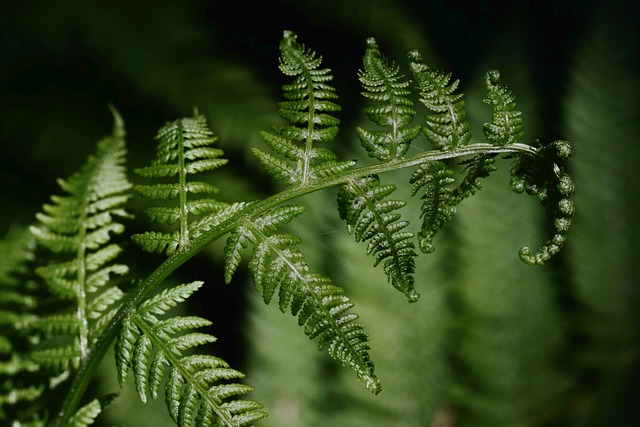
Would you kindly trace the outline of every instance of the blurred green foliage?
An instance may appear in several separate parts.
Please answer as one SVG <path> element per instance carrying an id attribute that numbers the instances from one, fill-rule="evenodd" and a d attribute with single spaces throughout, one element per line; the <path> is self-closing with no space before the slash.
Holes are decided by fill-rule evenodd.
<path id="1" fill-rule="evenodd" d="M 638 168 L 640 157 L 640 96 L 638 8 L 625 1 L 485 1 L 460 4 L 442 1 L 359 0 L 234 2 L 208 1 L 28 1 L 5 0 L 0 7 L 0 196 L 0 231 L 32 222 L 34 213 L 55 189 L 55 178 L 71 174 L 111 126 L 108 102 L 119 110 L 127 125 L 130 169 L 149 162 L 156 128 L 197 108 L 208 117 L 231 164 L 214 182 L 225 194 L 249 200 L 274 191 L 248 150 L 263 145 L 258 133 L 281 121 L 276 114 L 282 80 L 277 70 L 278 46 L 283 30 L 291 29 L 333 69 L 342 108 L 338 152 L 350 159 L 360 149 L 354 129 L 363 119 L 357 76 L 366 37 L 373 35 L 386 53 L 404 67 L 405 52 L 418 48 L 427 62 L 461 79 L 476 137 L 489 112 L 482 101 L 482 75 L 490 68 L 499 68 L 524 113 L 527 136 L 549 142 L 560 137 L 572 141 L 576 151 L 569 164 L 577 187 L 575 224 L 565 250 L 549 265 L 534 269 L 518 261 L 516 249 L 545 235 L 539 207 L 513 200 L 503 173 L 488 179 L 480 196 L 463 204 L 455 221 L 438 237 L 436 253 L 420 257 L 415 282 L 423 298 L 412 306 L 385 286 L 386 280 L 345 231 L 334 207 L 334 192 L 310 196 L 308 214 L 295 226 L 310 264 L 346 287 L 371 337 L 372 355 L 385 389 L 379 396 L 369 396 L 354 379 L 306 340 L 293 319 L 262 303 L 246 278 L 238 276 L 230 287 L 223 284 L 220 248 L 216 245 L 180 270 L 186 281 L 198 276 L 208 283 L 196 308 L 212 320 L 222 356 L 244 371 L 270 415 L 265 425 L 310 427 L 315 426 L 628 426 L 640 424 L 637 402 L 640 395 L 640 296 L 637 246 L 640 240 Z M 102 424 L 165 425 L 152 405 L 143 409 L 127 389 L 101 418 Z M 106 363 L 94 387 L 107 392 L 115 391 L 113 363 Z M 136 261 L 144 269 L 158 260 L 141 253 Z"/>

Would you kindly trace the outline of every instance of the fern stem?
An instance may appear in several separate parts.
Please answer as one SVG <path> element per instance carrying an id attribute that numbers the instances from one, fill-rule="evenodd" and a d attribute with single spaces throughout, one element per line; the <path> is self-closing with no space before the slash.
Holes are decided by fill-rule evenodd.
<path id="1" fill-rule="evenodd" d="M 312 108 L 315 102 L 314 92 L 310 89 L 308 92 L 309 99 L 308 101 L 310 106 L 308 114 L 307 128 L 307 134 L 305 146 L 305 152 L 303 170 L 302 179 L 301 181 L 303 185 L 308 181 L 310 173 L 311 151 L 313 147 L 313 133 L 315 124 L 314 113 L 314 108 Z M 310 74 L 308 70 L 305 70 L 305 77 L 308 87 L 313 87 L 313 82 Z"/>
<path id="2" fill-rule="evenodd" d="M 111 345 L 115 339 L 125 317 L 134 311 L 137 306 L 151 290 L 164 281 L 171 273 L 196 253 L 182 253 L 168 258 L 144 281 L 124 296 L 122 304 L 111 320 L 106 326 L 90 350 L 86 358 L 82 360 L 63 402 L 60 410 L 50 423 L 50 427 L 67 427 L 70 417 L 74 414 L 93 375 Z"/>
<path id="3" fill-rule="evenodd" d="M 185 157 L 184 148 L 184 143 L 183 126 L 182 121 L 178 121 L 178 133 L 180 140 L 177 145 L 178 151 L 178 159 L 179 165 L 178 169 L 179 173 L 179 184 L 178 188 L 179 192 L 180 220 L 180 240 L 178 251 L 188 246 L 189 237 L 188 232 L 188 218 L 187 201 Z"/>
<path id="4" fill-rule="evenodd" d="M 79 329 L 78 333 L 81 358 L 83 360 L 87 357 L 89 345 L 88 341 L 89 329 L 86 313 L 86 308 L 87 302 L 85 285 L 86 277 L 85 259 L 86 255 L 86 247 L 84 243 L 79 246 L 77 253 L 78 265 L 76 289 L 75 290 L 77 300 L 76 316 L 79 324 Z M 82 227 L 80 236 L 80 240 L 84 241 L 86 233 L 86 229 Z"/>
<path id="5" fill-rule="evenodd" d="M 175 270 L 211 243 L 219 239 L 241 224 L 244 218 L 257 216 L 287 201 L 327 188 L 343 184 L 361 177 L 385 173 L 422 164 L 426 162 L 482 154 L 516 154 L 534 156 L 541 156 L 534 147 L 526 144 L 516 143 L 500 147 L 486 143 L 474 143 L 446 152 L 439 150 L 426 151 L 412 156 L 373 165 L 350 169 L 338 174 L 287 189 L 260 201 L 247 205 L 215 226 L 212 230 L 206 232 L 194 239 L 189 246 L 169 257 L 152 273 L 125 296 L 122 304 L 89 351 L 86 358 L 82 360 L 60 410 L 55 416 L 50 425 L 54 427 L 67 427 L 70 418 L 77 408 L 94 373 L 110 346 L 115 339 L 124 318 L 132 313 L 149 292 L 158 286 Z"/>

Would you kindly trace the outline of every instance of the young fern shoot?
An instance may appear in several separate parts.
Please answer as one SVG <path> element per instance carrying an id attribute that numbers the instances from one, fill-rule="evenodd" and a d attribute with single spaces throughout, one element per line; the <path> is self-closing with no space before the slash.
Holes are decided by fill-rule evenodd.
<path id="1" fill-rule="evenodd" d="M 400 67 L 384 58 L 373 38 L 368 39 L 360 79 L 366 99 L 374 103 L 363 110 L 376 127 L 355 129 L 371 164 L 357 168 L 354 161 L 343 161 L 322 144 L 335 140 L 340 122 L 333 114 L 340 110 L 330 68 L 321 68 L 322 58 L 297 41 L 295 33 L 285 30 L 281 46 L 280 70 L 294 81 L 283 86 L 284 101 L 279 104 L 279 115 L 289 123 L 261 133 L 271 152 L 253 148 L 259 163 L 286 188 L 265 199 L 225 204 L 212 198 L 218 188 L 201 180 L 193 180 L 194 175 L 221 167 L 226 163 L 204 116 L 197 114 L 165 124 L 156 135 L 157 149 L 152 164 L 134 171 L 148 182 L 134 186 L 138 193 L 161 204 L 145 210 L 149 219 L 164 228 L 131 236 L 144 251 L 164 253 L 168 256 L 150 275 L 136 282 L 125 295 L 117 285 L 129 268 L 115 261 L 123 249 L 112 240 L 125 229 L 117 220 L 130 216 L 124 208 L 132 186 L 126 178 L 123 122 L 116 112 L 113 136 L 104 139 L 82 169 L 59 184 L 69 195 L 52 197 L 52 203 L 45 205 L 30 233 L 51 259 L 34 270 L 64 307 L 54 313 L 22 316 L 5 308 L 7 299 L 30 309 L 35 299 L 16 295 L 15 274 L 23 272 L 19 263 L 0 275 L 0 324 L 16 318 L 36 331 L 27 339 L 14 329 L 0 336 L 0 356 L 15 348 L 31 356 L 29 363 L 14 362 L 19 374 L 9 380 L 22 394 L 13 400 L 23 403 L 45 398 L 48 387 L 28 382 L 27 369 L 48 369 L 56 384 L 74 375 L 60 409 L 50 409 L 52 427 L 85 427 L 94 422 L 109 398 L 90 399 L 78 410 L 92 375 L 114 340 L 118 380 L 122 385 L 131 370 L 140 401 L 159 397 L 163 383 L 166 406 L 173 421 L 180 427 L 203 426 L 247 427 L 267 416 L 259 403 L 241 398 L 252 389 L 237 382 L 244 375 L 216 356 L 204 354 L 204 346 L 216 338 L 198 330 L 211 324 L 208 319 L 170 313 L 204 284 L 199 280 L 158 291 L 166 277 L 212 242 L 227 237 L 224 249 L 224 280 L 231 283 L 248 250 L 247 268 L 266 305 L 277 295 L 279 309 L 295 316 L 304 333 L 340 363 L 350 368 L 369 391 L 377 395 L 382 388 L 370 356 L 369 339 L 347 294 L 326 275 L 314 272 L 300 249 L 301 239 L 285 230 L 287 225 L 306 210 L 298 199 L 311 192 L 338 187 L 337 212 L 356 241 L 366 243 L 366 252 L 381 266 L 389 282 L 412 302 L 419 300 L 415 285 L 416 243 L 423 254 L 434 251 L 434 237 L 454 215 L 459 203 L 481 189 L 480 181 L 494 171 L 499 154 L 513 160 L 511 183 L 514 191 L 536 196 L 550 218 L 552 237 L 536 252 L 526 247 L 519 250 L 523 262 L 538 266 L 557 253 L 565 242 L 573 213 L 573 183 L 563 167 L 572 150 L 567 141 L 531 145 L 523 144 L 523 121 L 512 94 L 501 82 L 497 70 L 486 75 L 487 102 L 492 108 L 491 121 L 484 125 L 485 142 L 472 143 L 462 95 L 456 93 L 458 81 L 425 65 L 417 52 L 408 53 L 408 63 L 419 99 L 429 110 L 422 123 L 416 125 L 412 84 L 402 75 Z M 396 194 L 396 186 L 382 183 L 382 175 L 411 167 L 412 194 L 423 198 L 420 213 L 404 212 L 408 203 Z M 19 411 L 4 411 L 11 400 L 4 382 L 0 390 L 0 420 L 20 425 Z M 40 338 L 55 334 L 69 338 L 62 344 L 40 343 Z M 28 418 L 32 426 L 44 426 L 49 416 Z M 417 234 L 410 231 L 410 221 L 417 216 L 422 222 Z M 419 137 L 426 137 L 428 148 L 420 151 Z M 462 174 L 458 179 L 453 158 L 458 160 Z"/>

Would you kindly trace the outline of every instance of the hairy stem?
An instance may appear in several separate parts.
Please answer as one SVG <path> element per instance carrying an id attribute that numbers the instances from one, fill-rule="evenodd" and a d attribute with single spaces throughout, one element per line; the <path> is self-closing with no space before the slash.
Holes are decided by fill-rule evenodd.
<path id="1" fill-rule="evenodd" d="M 222 237 L 238 226 L 242 219 L 248 217 L 255 217 L 289 200 L 327 188 L 346 183 L 357 178 L 390 172 L 428 162 L 479 154 L 514 154 L 540 156 L 533 146 L 520 143 L 499 147 L 486 143 L 475 143 L 446 152 L 438 150 L 427 151 L 408 157 L 368 166 L 351 169 L 339 174 L 284 190 L 263 200 L 248 205 L 217 225 L 216 227 L 194 239 L 189 246 L 169 257 L 149 276 L 126 295 L 120 308 L 105 328 L 89 352 L 87 357 L 82 360 L 59 412 L 53 418 L 50 427 L 66 427 L 70 417 L 74 414 L 94 373 L 109 347 L 116 337 L 124 318 L 128 315 L 144 300 L 147 295 L 167 278 L 175 270 L 211 243 Z"/>

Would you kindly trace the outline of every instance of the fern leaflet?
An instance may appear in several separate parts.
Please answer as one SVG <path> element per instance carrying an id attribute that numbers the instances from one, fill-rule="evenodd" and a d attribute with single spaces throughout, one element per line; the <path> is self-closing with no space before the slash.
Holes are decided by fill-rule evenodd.
<path id="1" fill-rule="evenodd" d="M 99 399 L 97 398 L 92 400 L 84 406 L 78 409 L 75 413 L 69 420 L 69 427 L 87 427 L 93 425 L 94 421 L 102 411 L 111 401 L 116 396 L 112 394 Z"/>
<path id="2" fill-rule="evenodd" d="M 56 313 L 36 319 L 31 324 L 49 334 L 61 334 L 72 338 L 69 344 L 36 350 L 31 356 L 37 361 L 64 371 L 72 366 L 77 367 L 81 359 L 86 358 L 93 343 L 117 308 L 124 293 L 115 286 L 106 286 L 114 277 L 123 276 L 129 270 L 126 265 L 113 262 L 122 250 L 120 246 L 110 242 L 111 235 L 122 233 L 125 227 L 114 219 L 129 217 L 122 205 L 130 198 L 127 192 L 131 187 L 123 165 L 126 152 L 122 118 L 114 111 L 115 122 L 113 134 L 99 142 L 96 153 L 90 157 L 82 169 L 67 180 L 59 180 L 60 187 L 69 195 L 51 197 L 52 204 L 45 204 L 42 212 L 37 214 L 38 223 L 30 228 L 39 246 L 59 255 L 57 259 L 36 269 L 37 274 L 45 280 L 51 290 L 60 298 L 71 302 L 73 310 L 63 313 Z"/>
<path id="3" fill-rule="evenodd" d="M 488 142 L 498 146 L 504 146 L 518 142 L 524 137 L 522 113 L 516 109 L 515 98 L 507 88 L 500 82 L 500 72 L 493 70 L 487 73 L 485 77 L 485 85 L 487 89 L 487 96 L 484 101 L 492 107 L 492 118 L 490 123 L 485 123 L 483 130 Z"/>
<path id="4" fill-rule="evenodd" d="M 420 54 L 416 51 L 411 51 L 408 55 L 410 69 L 417 82 L 420 93 L 420 101 L 432 112 L 425 117 L 424 132 L 430 142 L 436 147 L 442 150 L 451 150 L 467 144 L 471 138 L 469 122 L 465 120 L 466 114 L 465 105 L 462 94 L 455 93 L 459 84 L 458 80 L 451 82 L 451 74 L 438 71 L 429 67 L 424 63 Z"/>
<path id="5" fill-rule="evenodd" d="M 420 189 L 424 188 L 424 193 L 422 197 L 425 200 L 421 209 L 421 216 L 423 220 L 421 230 L 418 234 L 419 247 L 423 253 L 430 253 L 434 251 L 433 239 L 437 233 L 447 221 L 451 220 L 456 211 L 456 203 L 453 189 L 450 185 L 455 181 L 453 177 L 454 172 L 447 165 L 442 162 L 425 162 L 412 175 L 410 181 L 414 186 L 412 191 L 412 195 L 416 195 Z"/>
<path id="6" fill-rule="evenodd" d="M 349 168 L 354 164 L 350 161 L 337 161 L 334 153 L 325 147 L 316 147 L 317 143 L 331 142 L 337 134 L 340 120 L 330 114 L 340 110 L 340 106 L 332 101 L 337 98 L 334 88 L 329 83 L 333 78 L 329 69 L 320 69 L 322 58 L 298 42 L 295 34 L 290 31 L 285 31 L 280 47 L 280 69 L 285 75 L 295 77 L 294 83 L 283 86 L 283 95 L 286 100 L 279 104 L 279 115 L 292 124 L 275 126 L 272 132 L 261 131 L 262 138 L 274 152 L 284 156 L 284 159 L 254 148 L 252 150 L 261 164 L 272 176 L 288 185 L 302 185 L 324 177 L 336 174 Z"/>
<path id="7" fill-rule="evenodd" d="M 367 41 L 367 47 L 364 57 L 364 71 L 360 71 L 359 78 L 365 90 L 362 95 L 378 103 L 378 104 L 366 107 L 364 111 L 372 122 L 389 130 L 368 130 L 361 127 L 357 127 L 357 132 L 362 144 L 370 156 L 385 161 L 403 156 L 407 151 L 412 140 L 420 134 L 421 126 L 410 126 L 416 113 L 413 107 L 413 102 L 407 97 L 411 92 L 407 89 L 409 82 L 401 80 L 399 68 L 393 64 L 389 64 L 382 56 L 374 39 L 370 37 Z"/>
<path id="8" fill-rule="evenodd" d="M 141 400 L 146 403 L 149 393 L 154 400 L 158 397 L 161 386 L 166 376 L 166 383 L 164 388 L 166 405 L 173 420 L 179 427 L 191 427 L 194 423 L 199 426 L 211 425 L 233 427 L 249 426 L 266 416 L 260 404 L 246 400 L 236 400 L 237 396 L 251 392 L 252 387 L 231 382 L 243 377 L 242 373 L 229 367 L 225 361 L 212 355 L 199 354 L 191 350 L 215 341 L 214 336 L 193 330 L 211 325 L 208 320 L 195 316 L 165 316 L 168 311 L 184 301 L 202 286 L 203 282 L 193 282 L 167 289 L 145 301 L 125 319 L 116 343 L 116 360 L 119 382 L 124 383 L 130 366 L 134 376 L 136 389 Z"/>
<path id="9" fill-rule="evenodd" d="M 411 302 L 418 301 L 419 295 L 414 288 L 415 253 L 412 233 L 405 230 L 409 222 L 401 219 L 401 215 L 397 211 L 405 205 L 403 201 L 385 199 L 397 188 L 393 185 L 381 185 L 378 176 L 371 176 L 356 180 L 352 180 L 340 188 L 338 195 L 338 206 L 341 219 L 346 220 L 348 231 L 354 235 L 356 241 L 368 242 L 367 253 L 375 255 L 375 265 L 382 263 L 385 272 L 392 285 L 406 295 Z"/>
<path id="10" fill-rule="evenodd" d="M 368 353 L 368 336 L 364 333 L 362 325 L 354 322 L 359 316 L 348 312 L 354 305 L 340 287 L 333 285 L 327 277 L 311 272 L 303 255 L 297 247 L 301 240 L 292 234 L 274 233 L 277 229 L 302 213 L 304 209 L 298 206 L 282 206 L 270 210 L 254 219 L 246 219 L 243 224 L 234 229 L 228 239 L 225 248 L 225 279 L 230 281 L 238 265 L 243 252 L 249 245 L 253 245 L 253 252 L 249 262 L 249 266 L 256 290 L 262 293 L 265 303 L 269 304 L 278 289 L 280 311 L 284 312 L 290 307 L 292 314 L 298 317 L 298 324 L 304 327 L 305 334 L 311 339 L 318 338 L 320 348 L 327 348 L 330 355 L 353 370 L 368 390 L 377 394 L 380 390 L 380 383 L 374 372 L 374 366 Z"/>
<path id="11" fill-rule="evenodd" d="M 413 302 L 420 298 L 414 287 L 415 254 L 412 233 L 405 230 L 409 222 L 400 219 L 399 209 L 406 204 L 398 200 L 384 200 L 397 188 L 392 185 L 381 185 L 378 176 L 367 176 L 357 179 L 351 179 L 340 188 L 338 195 L 338 206 L 341 219 L 346 221 L 348 231 L 354 234 L 356 241 L 368 242 L 367 253 L 375 256 L 375 266 L 381 263 L 388 278 L 394 287 L 401 291 Z M 366 107 L 364 111 L 372 122 L 387 129 L 374 131 L 358 127 L 357 131 L 362 144 L 370 156 L 383 161 L 390 161 L 402 158 L 406 153 L 412 140 L 420 135 L 421 126 L 410 126 L 416 113 L 413 107 L 413 103 L 407 96 L 412 93 L 408 90 L 409 83 L 403 80 L 398 67 L 394 64 L 390 64 L 382 55 L 374 39 L 369 37 L 363 61 L 365 70 L 360 72 L 359 77 L 364 89 L 363 96 L 376 101 L 376 105 Z"/>
<path id="12" fill-rule="evenodd" d="M 177 206 L 161 206 L 148 208 L 145 212 L 155 222 L 168 225 L 179 224 L 173 232 L 159 232 L 151 231 L 132 236 L 133 240 L 145 250 L 152 252 L 164 252 L 168 255 L 185 250 L 188 246 L 196 230 L 190 223 L 194 217 L 215 213 L 227 205 L 208 197 L 190 197 L 194 195 L 210 195 L 218 192 L 217 188 L 205 182 L 187 180 L 191 175 L 217 168 L 227 163 L 226 159 L 220 158 L 223 151 L 212 147 L 217 138 L 208 127 L 205 117 L 196 113 L 193 118 L 184 118 L 168 123 L 160 129 L 156 137 L 158 142 L 155 159 L 151 166 L 135 169 L 136 174 L 146 178 L 172 178 L 178 181 L 170 183 L 159 183 L 135 186 L 136 191 L 147 198 L 159 200 L 177 200 Z"/>

